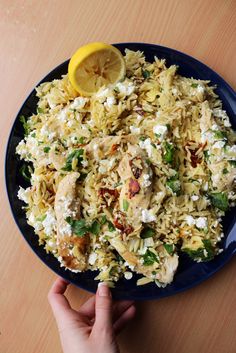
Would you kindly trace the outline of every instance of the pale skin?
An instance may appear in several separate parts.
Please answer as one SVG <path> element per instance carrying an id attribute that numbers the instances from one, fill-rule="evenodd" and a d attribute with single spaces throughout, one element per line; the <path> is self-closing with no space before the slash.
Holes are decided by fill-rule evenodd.
<path id="1" fill-rule="evenodd" d="M 113 302 L 109 288 L 103 283 L 99 284 L 96 294 L 83 304 L 78 311 L 72 309 L 69 302 L 64 294 L 69 283 L 61 278 L 57 278 L 50 290 L 48 295 L 48 299 L 57 323 L 59 333 L 63 350 L 64 353 L 120 353 L 119 348 L 116 340 L 116 336 L 123 328 L 135 315 L 135 308 L 133 301 L 125 301 Z"/>

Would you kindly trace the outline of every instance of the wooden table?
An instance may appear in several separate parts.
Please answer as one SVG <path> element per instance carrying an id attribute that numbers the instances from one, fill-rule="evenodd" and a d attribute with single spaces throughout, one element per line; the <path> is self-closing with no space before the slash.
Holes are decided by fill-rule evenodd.
<path id="1" fill-rule="evenodd" d="M 1 243 L 0 269 L 1 273 L 0 296 L 0 353 L 51 353 L 61 352 L 56 326 L 47 301 L 47 294 L 55 276 L 33 253 L 22 238 L 12 218 L 5 191 L 3 169 L 5 146 L 12 123 L 19 108 L 27 95 L 41 78 L 50 70 L 69 57 L 82 44 L 93 41 L 118 42 L 138 41 L 156 43 L 178 49 L 199 59 L 214 69 L 236 89 L 236 0 L 167 0 L 163 1 L 147 0 L 50 0 L 0 0 L 0 61 L 1 83 L 0 105 L 1 109 L 1 184 L 0 198 L 1 216 Z M 155 301 L 137 304 L 137 317 L 119 338 L 122 353 L 149 353 L 153 352 L 164 353 L 236 353 L 236 259 L 233 259 L 228 265 L 211 279 L 197 287 L 173 297 Z M 72 286 L 68 292 L 68 296 L 76 308 L 88 298 L 89 294 Z"/>

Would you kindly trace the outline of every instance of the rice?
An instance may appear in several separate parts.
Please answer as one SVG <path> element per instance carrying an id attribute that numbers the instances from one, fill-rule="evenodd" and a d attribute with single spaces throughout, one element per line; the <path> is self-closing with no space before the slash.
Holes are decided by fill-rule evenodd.
<path id="1" fill-rule="evenodd" d="M 25 123 L 28 132 L 17 147 L 16 152 L 23 161 L 33 163 L 30 185 L 27 189 L 19 188 L 18 196 L 26 205 L 26 217 L 47 252 L 52 253 L 66 269 L 76 272 L 81 270 L 68 265 L 60 252 L 58 234 L 58 219 L 55 207 L 55 198 L 61 182 L 69 173 L 79 172 L 77 185 L 80 205 L 80 216 L 72 221 L 83 220 L 88 230 L 89 243 L 83 255 L 86 263 L 84 270 L 99 270 L 96 280 L 105 281 L 111 286 L 123 276 L 127 279 L 132 278 L 132 272 L 141 274 L 138 285 L 154 282 L 159 286 L 164 286 L 172 281 L 178 265 L 178 252 L 184 251 L 195 261 L 208 261 L 221 252 L 219 245 L 222 238 L 222 217 L 227 209 L 235 204 L 236 150 L 235 146 L 236 136 L 221 102 L 209 82 L 180 76 L 175 65 L 167 67 L 165 60 L 156 58 L 152 63 L 147 62 L 142 52 L 134 52 L 127 49 L 125 54 L 126 74 L 124 81 L 102 88 L 90 98 L 81 97 L 75 92 L 66 75 L 60 79 L 45 83 L 36 88 L 38 98 L 37 113 L 29 117 Z M 71 242 L 65 244 L 71 259 L 80 259 L 81 253 L 73 242 L 75 230 L 70 223 L 63 228 Z"/>

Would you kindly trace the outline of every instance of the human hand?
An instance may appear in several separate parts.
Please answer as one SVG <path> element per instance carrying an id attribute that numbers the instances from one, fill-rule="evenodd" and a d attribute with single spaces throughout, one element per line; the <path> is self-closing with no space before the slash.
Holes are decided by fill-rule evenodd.
<path id="1" fill-rule="evenodd" d="M 92 297 L 82 305 L 78 311 L 72 309 L 67 299 L 64 294 L 69 283 L 58 277 L 49 292 L 48 299 L 53 311 L 57 324 L 64 353 L 119 353 L 119 349 L 116 340 L 116 336 L 128 321 L 134 317 L 135 313 L 135 308 L 132 301 L 125 301 L 113 302 L 109 288 L 103 283 L 99 284 L 96 295 Z"/>

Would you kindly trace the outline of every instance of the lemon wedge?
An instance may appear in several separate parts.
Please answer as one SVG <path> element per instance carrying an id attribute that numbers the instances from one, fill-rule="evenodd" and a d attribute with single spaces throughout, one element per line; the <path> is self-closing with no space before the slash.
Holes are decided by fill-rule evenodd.
<path id="1" fill-rule="evenodd" d="M 124 78 L 126 71 L 124 59 L 122 54 L 118 49 L 111 45 L 99 42 L 91 43 L 79 48 L 72 57 L 69 63 L 68 72 L 70 81 L 75 90 L 82 95 L 90 96 L 98 91 L 102 86 L 116 83 Z"/>

